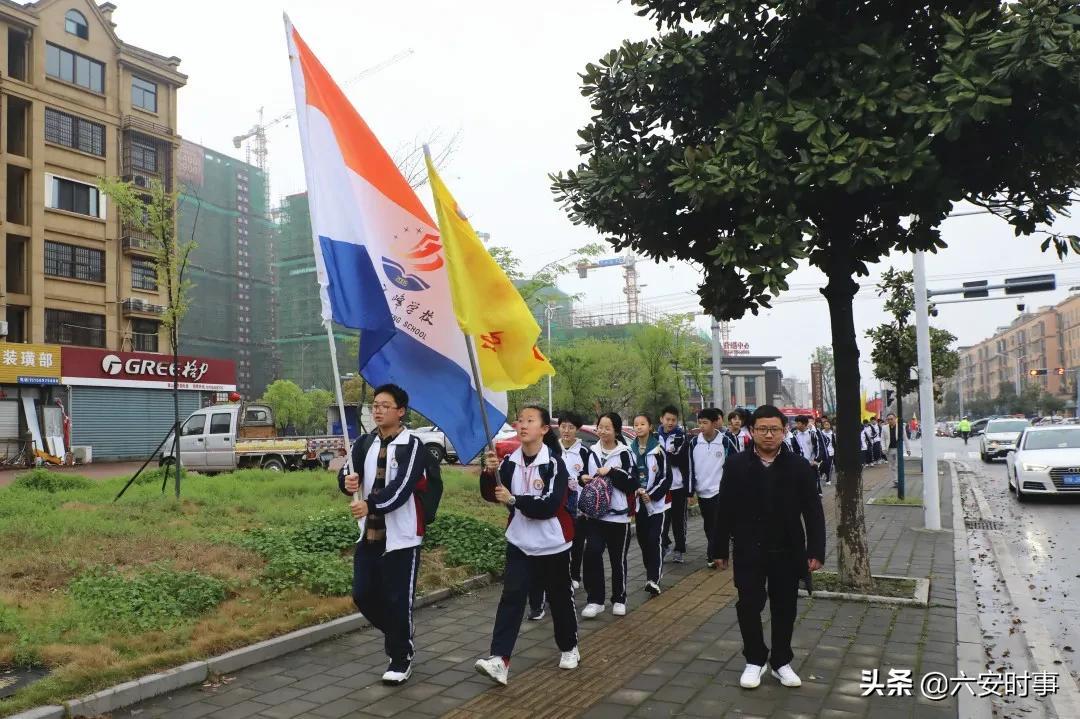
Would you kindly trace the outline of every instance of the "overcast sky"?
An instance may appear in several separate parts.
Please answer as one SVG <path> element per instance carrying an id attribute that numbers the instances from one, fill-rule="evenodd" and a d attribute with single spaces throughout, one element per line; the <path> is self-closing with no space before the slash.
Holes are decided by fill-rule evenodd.
<path id="1" fill-rule="evenodd" d="M 414 51 L 406 59 L 347 85 L 345 91 L 390 152 L 435 132 L 462 133 L 459 149 L 442 174 L 477 229 L 491 234 L 493 244 L 509 246 L 530 270 L 600 239 L 591 229 L 573 226 L 552 199 L 547 174 L 576 165 L 576 132 L 588 121 L 589 109 L 579 90 L 579 71 L 626 38 L 641 39 L 654 33 L 653 26 L 617 0 L 549 0 L 543 3 L 516 3 L 503 0 L 401 0 L 391 3 L 362 0 L 289 0 L 282 4 L 257 0 L 188 0 L 181 5 L 163 0 L 117 0 L 117 32 L 124 40 L 162 54 L 179 56 L 190 81 L 180 94 L 180 133 L 187 139 L 243 159 L 243 151 L 233 149 L 232 137 L 249 129 L 263 105 L 268 119 L 292 109 L 292 91 L 281 12 L 286 10 L 299 31 L 339 83 L 408 49 Z M 943 231 L 950 248 L 927 260 L 931 288 L 957 286 L 964 281 L 1057 271 L 1059 291 L 1028 297 L 1030 307 L 1059 302 L 1080 279 L 1080 257 L 1060 264 L 1054 255 L 1039 252 L 1039 239 L 1014 237 L 1006 225 L 990 216 L 949 219 Z M 750 342 L 753 354 L 777 355 L 785 376 L 809 377 L 809 356 L 814 346 L 830 343 L 827 306 L 817 290 L 824 277 L 813 268 L 802 268 L 792 278 L 792 288 L 771 311 L 731 323 L 731 339 Z M 700 312 L 694 293 L 700 274 L 688 265 L 640 263 L 644 303 L 665 312 Z M 998 301 L 942 306 L 934 325 L 951 330 L 963 345 L 977 342 L 1017 315 L 1015 301 Z M 288 120 L 268 131 L 273 199 L 305 189 L 296 123 Z M 869 378 L 867 329 L 886 320 L 872 282 L 887 265 L 910 269 L 911 256 L 899 255 L 880 265 L 856 298 L 855 319 L 863 361 L 864 385 L 873 392 L 878 383 Z M 594 272 L 583 282 L 574 275 L 559 283 L 563 290 L 583 294 L 581 305 L 594 306 L 622 301 L 623 272 L 615 268 Z M 1080 235 L 1080 222 L 1069 220 L 1061 225 Z M 424 187 L 418 194 L 430 206 L 430 192 Z"/>

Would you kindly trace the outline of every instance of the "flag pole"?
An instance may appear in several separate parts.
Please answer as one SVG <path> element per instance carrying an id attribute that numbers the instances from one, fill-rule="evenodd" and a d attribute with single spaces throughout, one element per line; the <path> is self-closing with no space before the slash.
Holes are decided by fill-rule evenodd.
<path id="1" fill-rule="evenodd" d="M 473 338 L 462 328 L 471 368 L 474 386 L 479 406 L 482 424 L 487 442 L 487 448 L 494 453 L 493 433 L 491 431 L 486 409 L 486 403 L 483 396 L 483 387 L 480 370 L 478 365 Z M 429 146 L 425 143 L 423 147 L 424 154 L 429 167 L 433 164 Z"/>
<path id="2" fill-rule="evenodd" d="M 345 443 L 346 457 L 344 469 L 346 475 L 353 474 L 351 446 L 343 396 L 340 380 L 340 374 L 337 356 L 336 342 L 332 328 L 332 321 L 324 320 L 327 333 L 336 394 L 336 399 L 341 423 L 342 435 Z M 361 540 L 363 538 L 366 522 L 366 517 L 357 520 Z M 360 491 L 353 493 L 353 499 L 357 501 L 361 499 Z"/>

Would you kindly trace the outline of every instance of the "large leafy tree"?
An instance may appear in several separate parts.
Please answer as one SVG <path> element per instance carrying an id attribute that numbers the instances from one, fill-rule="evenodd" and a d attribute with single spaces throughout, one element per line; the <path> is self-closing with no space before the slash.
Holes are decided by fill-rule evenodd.
<path id="1" fill-rule="evenodd" d="M 862 588 L 871 584 L 858 456 L 859 370 L 852 301 L 868 265 L 895 251 L 933 250 L 944 245 L 938 229 L 955 202 L 967 200 L 1002 217 L 1020 234 L 1033 235 L 1063 211 L 1080 180 L 1080 82 L 1080 15 L 1063 0 L 937 0 L 930 2 L 807 0 L 630 0 L 640 13 L 655 20 L 659 34 L 643 42 L 627 42 L 584 70 L 583 91 L 595 114 L 580 134 L 581 166 L 553 178 L 555 192 L 574 220 L 609 234 L 616 249 L 627 247 L 655 259 L 697 262 L 705 272 L 699 292 L 704 309 L 724 320 L 757 312 L 787 288 L 787 277 L 804 260 L 824 272 L 838 382 L 838 557 L 842 581 Z M 1071 238 L 1048 234 L 1043 245 L 1067 254 Z"/>

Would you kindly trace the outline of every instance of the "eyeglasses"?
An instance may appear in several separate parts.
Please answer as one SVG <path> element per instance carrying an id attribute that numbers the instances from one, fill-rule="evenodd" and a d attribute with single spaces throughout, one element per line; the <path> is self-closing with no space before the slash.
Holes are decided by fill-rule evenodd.
<path id="1" fill-rule="evenodd" d="M 782 427 L 766 427 L 756 426 L 753 428 L 754 432 L 766 435 L 780 434 L 784 431 Z"/>
<path id="2" fill-rule="evenodd" d="M 389 410 L 396 409 L 399 408 L 395 405 L 385 403 L 374 403 L 372 406 L 373 410 Z"/>

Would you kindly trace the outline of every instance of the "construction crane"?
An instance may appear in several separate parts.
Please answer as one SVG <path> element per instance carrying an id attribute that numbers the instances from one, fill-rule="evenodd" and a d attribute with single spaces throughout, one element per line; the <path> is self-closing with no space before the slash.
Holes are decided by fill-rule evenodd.
<path id="1" fill-rule="evenodd" d="M 621 266 L 624 270 L 625 285 L 623 291 L 627 299 L 627 324 L 635 324 L 640 322 L 640 289 L 645 286 L 638 284 L 638 273 L 636 269 L 637 257 L 633 252 L 629 252 L 623 256 L 598 260 L 594 262 L 582 262 L 576 265 L 579 277 L 583 279 L 587 277 L 588 270 L 609 267 Z"/>
<path id="2" fill-rule="evenodd" d="M 245 161 L 259 168 L 264 173 L 264 205 L 269 212 L 270 194 L 268 163 L 267 130 L 295 116 L 296 110 L 292 109 L 269 120 L 264 120 L 264 106 L 258 109 L 258 121 L 246 132 L 233 138 L 234 147 L 239 149 L 247 143 L 245 150 Z M 377 64 L 364 69 L 341 83 L 338 87 L 345 88 L 364 78 L 376 73 L 401 61 L 414 54 L 414 50 L 409 48 L 392 56 Z"/>

